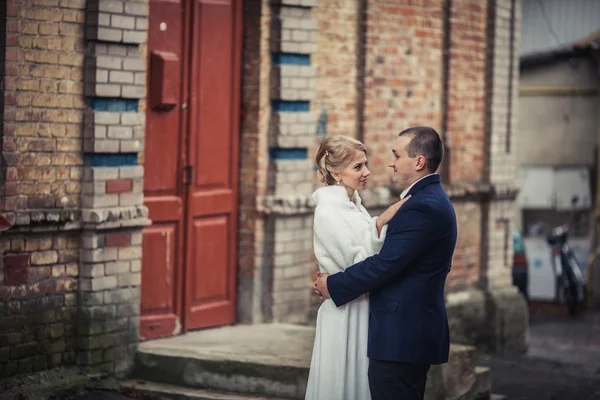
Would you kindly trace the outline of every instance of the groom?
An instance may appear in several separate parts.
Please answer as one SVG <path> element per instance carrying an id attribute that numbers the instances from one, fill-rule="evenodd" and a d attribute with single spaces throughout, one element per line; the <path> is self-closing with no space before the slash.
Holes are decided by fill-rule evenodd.
<path id="1" fill-rule="evenodd" d="M 389 223 L 386 239 L 380 252 L 334 275 L 322 274 L 313 284 L 316 292 L 323 298 L 331 298 L 338 307 L 368 292 L 370 301 L 368 348 L 370 389 L 373 400 L 394 399 L 412 400 L 423 399 L 429 365 L 447 363 L 449 353 L 449 331 L 444 298 L 444 288 L 457 238 L 457 224 L 454 209 L 440 183 L 440 177 L 436 173 L 443 156 L 443 146 L 437 131 L 428 127 L 412 127 L 401 132 L 393 145 L 393 161 L 389 166 L 393 169 L 395 181 L 405 189 L 400 198 L 412 195 L 409 201 L 402 206 Z"/>

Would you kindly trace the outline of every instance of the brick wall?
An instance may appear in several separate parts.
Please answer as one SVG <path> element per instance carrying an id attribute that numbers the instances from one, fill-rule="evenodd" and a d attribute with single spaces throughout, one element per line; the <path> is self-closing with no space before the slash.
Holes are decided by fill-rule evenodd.
<path id="1" fill-rule="evenodd" d="M 269 49 L 271 10 L 268 0 L 244 0 L 243 20 L 242 91 L 241 133 L 240 148 L 239 193 L 238 292 L 238 321 L 246 323 L 263 321 L 263 284 L 262 273 L 264 268 L 263 251 L 264 225 L 261 202 L 266 190 L 268 154 L 267 147 L 270 112 L 270 53 Z"/>
<path id="2" fill-rule="evenodd" d="M 2 149 L 1 210 L 14 225 L 2 238 L 0 301 L 0 325 L 4 326 L 0 344 L 0 377 L 62 365 L 77 364 L 89 370 L 119 373 L 129 369 L 137 342 L 141 256 L 141 227 L 149 223 L 142 195 L 143 167 L 138 165 L 137 155 L 143 148 L 143 116 L 139 112 L 139 99 L 145 95 L 145 61 L 138 45 L 145 41 L 148 6 L 142 2 L 101 0 L 7 1 L 6 48 Z"/>
<path id="3" fill-rule="evenodd" d="M 84 29 L 85 14 L 83 1 L 62 1 L 63 7 L 45 7 L 30 1 L 7 1 L 7 36 L 3 152 L 5 165 L 3 210 L 21 212 L 27 209 L 60 209 L 76 207 L 79 203 L 82 157 L 81 124 L 85 105 L 83 97 Z M 27 216 L 20 213 L 18 223 L 27 224 Z"/>
<path id="4" fill-rule="evenodd" d="M 486 100 L 486 27 L 487 10 L 485 3 L 477 0 L 453 0 L 450 15 L 450 28 L 449 92 L 447 108 L 447 130 L 445 134 L 446 145 L 449 149 L 450 177 L 450 182 L 454 184 L 461 182 L 479 182 L 483 179 L 484 163 L 484 151 Z"/>
<path id="5" fill-rule="evenodd" d="M 394 135 L 409 126 L 428 125 L 438 129 L 441 125 L 442 58 L 443 42 L 442 19 L 442 1 L 369 1 L 367 7 L 367 24 L 365 50 L 366 54 L 364 128 L 364 140 L 370 152 L 371 186 L 381 186 L 390 184 L 390 172 L 386 166 L 390 157 L 390 145 Z"/>
<path id="6" fill-rule="evenodd" d="M 357 84 L 358 80 L 360 56 L 358 41 L 359 29 L 358 25 L 361 21 L 361 1 L 355 0 L 332 0 L 328 1 L 319 1 L 313 12 L 319 27 L 317 34 L 317 50 L 312 57 L 317 71 L 317 91 L 312 110 L 320 116 L 326 112 L 327 122 L 326 128 L 328 135 L 340 134 L 355 137 L 359 136 L 357 111 L 359 98 L 358 88 Z"/>
<path id="7" fill-rule="evenodd" d="M 520 32 L 521 9 L 520 2 L 511 0 L 491 2 L 488 19 L 489 32 L 488 61 L 488 110 L 487 123 L 490 136 L 487 150 L 489 162 L 487 173 L 489 181 L 497 188 L 494 197 L 490 200 L 484 247 L 487 253 L 484 263 L 486 283 L 491 287 L 505 287 L 512 283 L 511 271 L 513 255 L 512 242 L 512 234 L 516 205 L 515 198 L 516 192 L 516 157 L 513 138 L 516 133 L 519 68 L 518 55 L 518 44 Z"/>
<path id="8" fill-rule="evenodd" d="M 78 274 L 79 238 L 76 233 L 54 232 L 50 233 L 27 233 L 4 236 L 0 242 L 0 249 L 3 253 L 0 285 L 0 378 L 20 373 L 29 373 L 61 365 L 71 365 L 76 362 L 77 296 L 77 278 Z"/>
<path id="9" fill-rule="evenodd" d="M 76 321 L 79 242 L 78 227 L 82 169 L 82 125 L 84 110 L 83 85 L 85 1 L 63 1 L 60 6 L 44 6 L 43 2 L 23 1 L 7 1 L 7 8 L 3 130 L 0 208 L 15 226 L 9 233 L 3 235 L 0 241 L 2 250 L 0 296 L 0 377 L 35 371 L 61 365 L 71 365 L 77 362 Z"/>

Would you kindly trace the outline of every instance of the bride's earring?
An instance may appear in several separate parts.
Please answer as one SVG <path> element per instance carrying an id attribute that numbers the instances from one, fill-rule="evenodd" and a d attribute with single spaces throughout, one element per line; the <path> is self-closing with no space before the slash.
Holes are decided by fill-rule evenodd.
<path id="1" fill-rule="evenodd" d="M 340 185 L 341 184 L 341 180 L 338 180 L 337 183 L 337 185 Z"/>

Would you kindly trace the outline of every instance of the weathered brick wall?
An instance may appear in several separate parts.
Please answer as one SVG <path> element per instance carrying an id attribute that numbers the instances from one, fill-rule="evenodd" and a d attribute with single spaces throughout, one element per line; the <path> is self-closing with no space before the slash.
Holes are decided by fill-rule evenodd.
<path id="1" fill-rule="evenodd" d="M 314 17 L 318 21 L 317 42 L 317 50 L 312 57 L 317 71 L 317 91 L 312 110 L 320 116 L 326 116 L 327 120 L 326 130 L 328 135 L 340 134 L 355 137 L 359 134 L 357 109 L 359 105 L 358 80 L 360 56 L 359 32 L 361 20 L 361 1 L 355 0 L 320 0 L 313 11 Z"/>
<path id="2" fill-rule="evenodd" d="M 141 254 L 141 227 L 149 223 L 143 201 L 143 167 L 139 165 L 137 155 L 143 148 L 143 114 L 138 113 L 140 100 L 145 94 L 145 62 L 138 45 L 145 42 L 148 6 L 144 2 L 103 0 L 7 1 L 6 51 L 2 148 L 1 210 L 14 226 L 2 235 L 2 282 L 0 286 L 0 324 L 3 328 L 0 344 L 0 376 L 75 363 L 90 370 L 121 373 L 129 369 L 137 343 Z"/>
<path id="3" fill-rule="evenodd" d="M 456 184 L 462 182 L 480 182 L 483 177 L 485 159 L 484 154 L 486 99 L 486 23 L 487 13 L 486 2 L 475 0 L 453 0 L 450 13 L 450 48 L 447 117 L 447 130 L 445 134 L 445 142 L 449 150 L 449 162 L 450 184 Z"/>
<path id="4" fill-rule="evenodd" d="M 82 169 L 82 124 L 84 107 L 83 84 L 85 1 L 64 1 L 46 6 L 42 2 L 9 0 L 7 4 L 6 39 L 6 58 L 4 84 L 4 103 L 0 208 L 16 227 L 0 238 L 1 257 L 0 310 L 0 377 L 35 371 L 57 366 L 74 364 L 77 360 L 76 322 L 79 243 L 78 227 Z"/>
<path id="5" fill-rule="evenodd" d="M 4 129 L 3 143 L 5 192 L 2 209 L 9 211 L 19 211 L 17 223 L 26 225 L 30 219 L 23 211 L 29 209 L 61 209 L 79 206 L 80 183 L 82 160 L 81 124 L 85 105 L 83 97 L 84 29 L 85 14 L 83 1 L 62 2 L 63 7 L 45 7 L 30 1 L 8 1 L 7 6 L 7 32 Z"/>
<path id="6" fill-rule="evenodd" d="M 261 201 L 266 192 L 268 154 L 267 147 L 270 112 L 270 50 L 269 46 L 271 13 L 269 1 L 265 0 L 244 0 L 243 21 L 242 107 L 241 122 L 239 195 L 238 290 L 238 320 L 244 323 L 259 322 L 263 321 L 263 282 L 262 275 L 264 268 L 263 248 L 264 244 L 264 224 Z"/>
<path id="7" fill-rule="evenodd" d="M 442 1 L 415 2 L 411 1 L 369 1 L 367 7 L 366 41 L 364 45 L 366 54 L 364 128 L 364 140 L 370 152 L 370 168 L 372 175 L 369 185 L 382 186 L 390 184 L 390 173 L 387 164 L 390 158 L 390 145 L 394 135 L 409 126 L 428 125 L 438 129 L 441 125 L 442 58 L 443 42 L 442 19 Z"/>
<path id="8" fill-rule="evenodd" d="M 513 220 L 517 206 L 515 201 L 517 166 L 514 141 L 516 135 L 519 70 L 518 46 L 520 34 L 521 8 L 520 2 L 511 0 L 494 1 L 490 8 L 488 19 L 490 42 L 487 50 L 488 62 L 488 97 L 489 105 L 487 121 L 490 134 L 488 150 L 489 168 L 488 172 L 490 182 L 497 188 L 496 195 L 491 201 L 487 226 L 486 240 L 483 246 L 487 249 L 486 270 L 486 282 L 491 287 L 504 287 L 510 285 L 512 281 L 511 271 L 513 255 L 512 240 L 512 231 L 515 221 Z"/>
<path id="9" fill-rule="evenodd" d="M 20 373 L 29 373 L 61 365 L 73 365 L 76 361 L 76 335 L 77 323 L 76 319 L 78 262 L 79 254 L 79 238 L 76 232 L 35 233 L 27 232 L 2 237 L 0 241 L 0 251 L 3 252 L 0 284 L 0 377 L 5 377 Z"/>

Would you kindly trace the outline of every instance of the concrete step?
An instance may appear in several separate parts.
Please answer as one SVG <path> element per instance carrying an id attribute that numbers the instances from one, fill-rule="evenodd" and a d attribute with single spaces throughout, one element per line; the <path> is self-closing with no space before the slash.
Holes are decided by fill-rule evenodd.
<path id="1" fill-rule="evenodd" d="M 171 385 L 182 388 L 232 393 L 237 393 L 241 396 L 256 396 L 260 398 L 304 399 L 314 336 L 314 327 L 280 324 L 265 324 L 228 327 L 199 331 L 171 338 L 140 343 L 132 376 L 137 381 Z M 427 386 L 427 399 L 462 400 L 464 395 L 473 393 L 476 382 L 475 347 L 451 344 L 449 363 L 431 368 Z M 474 396 L 463 399 L 473 400 Z"/>
<path id="2" fill-rule="evenodd" d="M 133 372 L 133 378 L 152 382 L 163 383 L 190 388 L 212 390 L 218 392 L 229 392 L 269 398 L 303 399 L 307 380 L 315 328 L 303 326 L 280 324 L 266 324 L 228 327 L 199 331 L 176 337 L 140 343 Z"/>
<path id="3" fill-rule="evenodd" d="M 491 395 L 492 385 L 492 379 L 491 372 L 490 368 L 481 366 L 476 366 L 475 372 L 476 376 L 476 381 L 472 391 L 476 400 L 490 399 Z"/>
<path id="4" fill-rule="evenodd" d="M 448 363 L 442 365 L 442 376 L 444 388 L 445 400 L 471 400 L 463 396 L 471 393 L 476 383 L 476 349 L 471 346 L 460 345 L 452 344 L 450 351 L 450 355 Z"/>
<path id="5" fill-rule="evenodd" d="M 190 388 L 162 383 L 143 381 L 131 380 L 123 383 L 121 387 L 121 392 L 136 398 L 149 398 L 153 400 L 283 400 L 281 399 L 241 395 L 241 394 L 218 392 L 202 389 Z"/>

